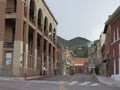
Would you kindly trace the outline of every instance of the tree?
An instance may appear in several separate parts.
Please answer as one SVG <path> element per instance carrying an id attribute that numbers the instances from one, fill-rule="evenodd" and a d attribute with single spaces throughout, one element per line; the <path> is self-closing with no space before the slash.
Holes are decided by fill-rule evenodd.
<path id="1" fill-rule="evenodd" d="M 77 46 L 72 49 L 76 57 L 78 57 L 87 58 L 88 56 L 88 46 Z"/>

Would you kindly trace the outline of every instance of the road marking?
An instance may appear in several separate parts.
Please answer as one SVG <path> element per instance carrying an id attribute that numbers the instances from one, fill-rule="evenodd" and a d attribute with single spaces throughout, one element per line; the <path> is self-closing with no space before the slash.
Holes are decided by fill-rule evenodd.
<path id="1" fill-rule="evenodd" d="M 66 88 L 64 86 L 65 84 L 70 85 L 78 85 L 82 86 L 83 84 L 83 86 L 88 85 L 94 87 L 99 85 L 101 83 L 94 83 L 87 81 L 88 82 L 84 82 L 82 83 L 81 81 L 81 83 L 77 81 L 73 81 L 69 83 L 69 81 L 47 81 L 45 80 L 41 81 L 33 80 L 35 81 L 30 81 L 28 82 L 34 83 L 38 83 L 51 84 L 58 84 L 61 89 L 59 90 L 66 90 L 62 88 Z M 79 85 L 79 83 L 80 83 L 80 84 Z M 90 83 L 91 83 L 91 84 L 90 85 Z"/>
<path id="2" fill-rule="evenodd" d="M 97 86 L 101 83 L 94 83 L 89 86 Z"/>
<path id="3" fill-rule="evenodd" d="M 33 80 L 35 81 L 30 81 L 28 82 L 37 83 L 49 83 L 49 81 L 41 81 Z"/>
<path id="4" fill-rule="evenodd" d="M 55 83 L 56 85 L 57 81 L 48 81 L 51 83 Z"/>
<path id="5" fill-rule="evenodd" d="M 85 82 L 81 84 L 78 85 L 86 85 L 91 83 L 89 82 Z"/>
<path id="6" fill-rule="evenodd" d="M 65 88 L 64 84 L 60 84 L 59 87 L 60 90 L 65 90 Z"/>
<path id="7" fill-rule="evenodd" d="M 75 81 L 72 81 L 74 82 L 69 83 L 69 85 L 73 85 L 79 82 Z"/>
<path id="8" fill-rule="evenodd" d="M 65 81 L 60 81 L 56 82 L 56 84 L 64 84 L 68 82 Z"/>

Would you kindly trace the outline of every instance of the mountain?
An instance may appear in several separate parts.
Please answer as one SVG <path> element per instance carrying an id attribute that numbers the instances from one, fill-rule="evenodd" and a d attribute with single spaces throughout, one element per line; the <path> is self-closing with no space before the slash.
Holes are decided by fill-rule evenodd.
<path id="1" fill-rule="evenodd" d="M 58 36 L 57 39 L 58 43 L 61 43 L 65 48 L 66 46 L 70 48 L 68 49 L 71 49 L 75 55 L 76 57 L 80 57 L 84 58 L 88 57 L 88 44 L 92 41 L 90 41 L 87 39 L 81 37 L 77 37 L 70 40 L 66 40 L 61 37 Z"/>
<path id="2" fill-rule="evenodd" d="M 87 39 L 81 37 L 77 37 L 70 40 L 66 40 L 59 36 L 57 36 L 57 41 L 63 45 L 64 46 L 73 47 L 80 46 L 84 46 L 89 45 L 87 44 L 91 42 L 91 41 Z"/>
<path id="3" fill-rule="evenodd" d="M 74 38 L 70 40 L 69 39 L 69 43 L 71 47 L 78 46 L 84 46 L 89 45 L 87 44 L 91 42 L 90 41 L 84 38 L 80 37 L 75 37 L 77 38 Z"/>
<path id="4" fill-rule="evenodd" d="M 69 46 L 69 42 L 61 37 L 57 36 L 57 39 L 58 43 L 62 44 L 64 46 Z"/>

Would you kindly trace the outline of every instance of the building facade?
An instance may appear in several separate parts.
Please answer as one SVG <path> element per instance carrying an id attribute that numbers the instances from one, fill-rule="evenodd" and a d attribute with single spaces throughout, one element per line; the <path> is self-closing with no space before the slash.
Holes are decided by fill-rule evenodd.
<path id="1" fill-rule="evenodd" d="M 62 47 L 62 61 L 63 65 L 62 63 L 63 67 L 63 75 L 66 75 L 71 73 L 71 70 L 74 70 L 74 56 L 72 51 L 67 47 Z"/>
<path id="2" fill-rule="evenodd" d="M 106 76 L 106 61 L 104 61 L 105 52 L 104 54 L 105 48 L 105 43 L 106 35 L 102 32 L 100 35 L 100 43 L 99 41 L 100 46 L 100 50 L 99 53 L 100 51 L 100 56 L 99 63 L 100 63 L 99 67 L 99 71 L 100 75 L 105 76 Z"/>
<path id="3" fill-rule="evenodd" d="M 75 68 L 75 73 L 88 73 L 88 58 L 79 58 L 75 57 L 74 60 L 75 66 L 74 64 Z"/>
<path id="4" fill-rule="evenodd" d="M 62 59 L 62 46 L 59 42 L 57 45 L 57 59 L 56 70 L 56 74 L 59 75 L 63 75 L 63 70 L 64 66 L 63 68 L 64 64 L 63 60 L 65 59 Z"/>
<path id="5" fill-rule="evenodd" d="M 0 0 L 0 47 L 0 68 L 5 68 L 13 75 L 21 75 L 26 74 L 29 76 L 35 75 L 39 75 L 41 70 L 42 70 L 43 65 L 46 69 L 46 74 L 48 75 L 52 75 L 56 66 L 57 61 L 56 52 L 57 48 L 56 47 L 56 34 L 57 24 L 58 24 L 55 18 L 46 4 L 44 0 Z"/>
<path id="6" fill-rule="evenodd" d="M 88 66 L 89 72 L 93 73 L 94 72 L 96 59 L 94 58 L 96 58 L 95 53 L 95 49 L 94 42 L 92 42 L 89 44 L 88 53 Z"/>
<path id="7" fill-rule="evenodd" d="M 109 18 L 106 22 L 105 25 L 106 23 L 105 28 L 105 30 L 103 30 L 107 32 L 107 36 L 109 33 L 110 38 L 106 36 L 106 39 L 110 42 L 108 47 L 106 44 L 106 49 L 105 51 L 107 56 L 107 60 L 109 72 L 108 74 L 107 72 L 108 76 L 115 75 L 116 75 L 120 74 L 120 5 L 115 11 Z"/>

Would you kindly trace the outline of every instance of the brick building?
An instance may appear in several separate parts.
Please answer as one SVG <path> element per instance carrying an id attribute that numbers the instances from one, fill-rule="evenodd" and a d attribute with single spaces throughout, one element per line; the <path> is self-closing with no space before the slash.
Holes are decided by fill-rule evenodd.
<path id="1" fill-rule="evenodd" d="M 107 72 L 108 72 L 107 74 L 108 76 L 120 74 L 120 6 L 119 6 L 114 13 L 110 16 L 108 20 L 106 21 L 105 26 L 104 32 L 107 33 L 106 40 L 107 40 L 106 43 L 107 43 L 106 46 L 106 51 L 105 49 L 106 54 L 106 58 L 108 66 L 106 67 L 108 68 Z"/>
<path id="2" fill-rule="evenodd" d="M 47 70 L 47 74 L 49 75 L 53 74 L 53 72 L 56 67 L 57 60 L 56 53 L 56 32 L 57 24 L 58 24 L 55 18 L 46 4 L 44 0 L 0 0 L 0 68 L 5 68 L 13 75 L 21 75 L 25 73 L 30 76 L 33 75 L 39 75 L 41 70 L 42 70 L 42 67 L 45 66 Z"/>
<path id="3" fill-rule="evenodd" d="M 75 57 L 74 59 L 75 67 L 75 73 L 87 73 L 88 71 L 88 58 L 79 58 Z"/>

